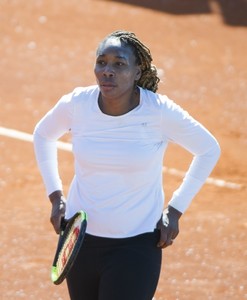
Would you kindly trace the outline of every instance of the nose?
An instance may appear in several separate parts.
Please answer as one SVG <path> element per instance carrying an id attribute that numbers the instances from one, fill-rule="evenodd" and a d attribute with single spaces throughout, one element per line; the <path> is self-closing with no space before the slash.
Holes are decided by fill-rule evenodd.
<path id="1" fill-rule="evenodd" d="M 103 71 L 103 75 L 106 77 L 112 77 L 116 74 L 115 73 L 113 69 L 112 66 L 111 66 L 108 64 L 106 64 Z"/>

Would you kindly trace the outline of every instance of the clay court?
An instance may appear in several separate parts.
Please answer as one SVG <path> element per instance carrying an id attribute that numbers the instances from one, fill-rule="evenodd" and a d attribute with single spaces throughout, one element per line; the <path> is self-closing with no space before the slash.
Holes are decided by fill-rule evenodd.
<path id="1" fill-rule="evenodd" d="M 57 101 L 64 94 L 79 86 L 94 84 L 93 67 L 96 47 L 102 38 L 110 32 L 119 29 L 133 30 L 150 49 L 162 80 L 158 91 L 173 99 L 204 124 L 218 139 L 222 149 L 222 155 L 208 182 L 197 196 L 181 220 L 179 236 L 173 246 L 164 250 L 162 273 L 154 300 L 238 300 L 247 299 L 247 203 L 246 199 L 247 171 L 247 0 L 142 0 L 115 1 L 91 0 L 0 0 L 1 39 L 0 44 L 0 104 L 0 193 L 1 197 L 0 280 L 0 299 L 68 300 L 66 284 L 56 286 L 51 283 L 50 270 L 57 239 L 49 222 L 50 208 L 34 157 L 32 143 L 24 139 L 18 132 L 31 134 L 36 123 Z M 167 201 L 182 179 L 182 172 L 186 171 L 191 159 L 190 155 L 175 145 L 171 145 L 165 158 L 164 187 Z M 60 170 L 66 192 L 73 174 L 73 160 L 70 152 L 59 149 Z M 10 136 L 8 129 L 18 130 L 14 135 Z M 69 142 L 69 137 L 65 136 L 63 142 Z"/>

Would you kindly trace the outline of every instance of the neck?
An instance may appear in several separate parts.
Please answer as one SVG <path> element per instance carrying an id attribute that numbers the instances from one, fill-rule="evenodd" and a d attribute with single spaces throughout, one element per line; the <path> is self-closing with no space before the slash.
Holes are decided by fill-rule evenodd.
<path id="1" fill-rule="evenodd" d="M 111 99 L 105 98 L 100 92 L 98 102 L 101 111 L 105 114 L 115 116 L 119 116 L 125 114 L 129 112 L 138 106 L 140 102 L 140 93 L 138 88 L 135 88 L 128 97 L 124 97 L 121 99 Z"/>

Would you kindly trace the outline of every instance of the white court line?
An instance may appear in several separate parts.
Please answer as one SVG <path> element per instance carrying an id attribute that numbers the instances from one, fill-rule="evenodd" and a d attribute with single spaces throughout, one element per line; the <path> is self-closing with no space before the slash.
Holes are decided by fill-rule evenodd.
<path id="1" fill-rule="evenodd" d="M 21 141 L 33 142 L 33 135 L 27 133 L 12 129 L 5 128 L 0 126 L 0 135 L 6 136 L 9 137 L 16 139 L 23 140 Z M 63 150 L 71 152 L 72 150 L 72 146 L 71 144 L 59 141 L 57 143 L 58 148 Z"/>
<path id="2" fill-rule="evenodd" d="M 12 129 L 5 128 L 0 126 L 0 135 L 29 142 L 33 142 L 33 135 L 27 133 Z M 230 182 L 220 179 L 216 179 L 211 177 L 207 177 L 206 183 L 216 186 L 221 187 L 232 189 L 240 189 L 243 185 L 231 182 Z M 184 177 L 185 173 L 185 172 L 172 168 L 163 167 L 163 172 L 182 178 Z M 71 152 L 72 150 L 72 144 L 59 141 L 58 140 L 57 145 L 59 149 Z"/>

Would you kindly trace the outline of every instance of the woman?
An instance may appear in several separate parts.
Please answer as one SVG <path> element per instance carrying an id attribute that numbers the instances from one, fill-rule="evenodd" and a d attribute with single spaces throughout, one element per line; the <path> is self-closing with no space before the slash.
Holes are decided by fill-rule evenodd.
<path id="1" fill-rule="evenodd" d="M 124 31 L 116 31 L 106 37 L 100 44 L 97 50 L 94 72 L 97 80 L 97 85 L 77 89 L 61 98 L 54 108 L 50 110 L 36 126 L 34 134 L 34 143 L 37 160 L 45 185 L 47 193 L 52 204 L 51 222 L 58 234 L 62 217 L 70 218 L 77 210 L 84 210 L 88 215 L 88 224 L 86 237 L 76 262 L 67 278 L 68 290 L 72 300 L 151 300 L 156 290 L 160 272 L 162 249 L 172 244 L 179 231 L 179 219 L 203 184 L 215 165 L 219 157 L 220 149 L 216 140 L 205 128 L 180 107 L 166 97 L 156 93 L 159 80 L 149 49 L 132 33 Z M 183 181 L 164 210 L 164 198 L 162 184 L 162 168 L 163 156 L 170 140 L 177 143 L 193 154 L 194 158 Z M 75 173 L 66 202 L 58 171 L 56 141 L 66 132 L 71 132 L 75 165 Z"/>

